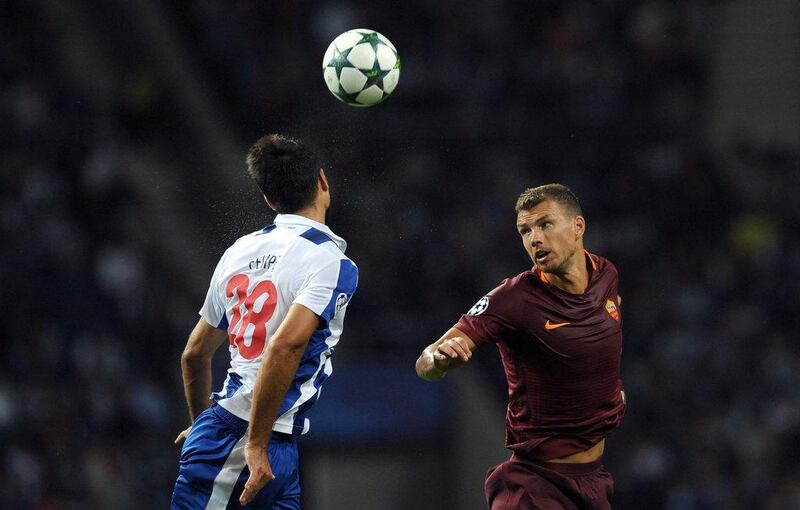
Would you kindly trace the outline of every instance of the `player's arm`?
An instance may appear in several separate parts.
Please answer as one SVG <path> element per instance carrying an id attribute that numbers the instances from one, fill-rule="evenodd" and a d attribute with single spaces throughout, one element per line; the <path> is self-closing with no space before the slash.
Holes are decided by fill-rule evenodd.
<path id="1" fill-rule="evenodd" d="M 212 359 L 214 353 L 227 337 L 226 333 L 214 327 L 203 318 L 201 318 L 191 333 L 181 357 L 181 365 L 185 396 L 188 406 L 191 423 L 210 405 L 209 396 L 211 392 L 212 378 Z M 177 436 L 174 444 L 181 444 L 187 437 L 191 429 L 191 425 Z"/>
<path id="2" fill-rule="evenodd" d="M 245 447 L 245 456 L 250 471 L 250 475 L 240 499 L 242 506 L 248 504 L 263 486 L 274 478 L 267 456 L 267 447 L 280 405 L 296 373 L 303 354 L 314 331 L 321 326 L 321 318 L 301 304 L 292 304 L 285 319 L 270 339 L 261 363 L 254 387 L 252 407 L 248 432 L 248 441 Z"/>
<path id="3" fill-rule="evenodd" d="M 449 369 L 465 364 L 471 359 L 472 353 L 477 347 L 476 343 L 465 333 L 455 328 L 451 328 L 438 340 L 425 348 L 416 362 L 416 371 L 419 377 L 428 381 L 435 381 L 441 379 Z"/>
<path id="4" fill-rule="evenodd" d="M 279 407 L 297 371 L 302 356 L 314 331 L 320 327 L 320 318 L 313 312 L 300 304 L 292 304 L 286 317 L 269 341 L 255 382 L 250 422 L 248 434 L 248 444 L 257 447 L 267 447 Z"/>
<path id="5" fill-rule="evenodd" d="M 203 318 L 201 318 L 191 333 L 181 357 L 181 364 L 185 395 L 188 406 L 191 421 L 194 422 L 198 415 L 210 406 L 209 396 L 212 390 L 212 360 L 214 353 L 227 337 L 225 332 L 214 327 Z"/>

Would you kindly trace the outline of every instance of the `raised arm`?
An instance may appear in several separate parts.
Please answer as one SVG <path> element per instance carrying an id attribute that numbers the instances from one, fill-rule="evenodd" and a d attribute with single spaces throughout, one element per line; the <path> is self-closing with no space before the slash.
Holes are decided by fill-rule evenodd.
<path id="1" fill-rule="evenodd" d="M 465 333 L 455 328 L 451 328 L 439 339 L 424 349 L 416 362 L 416 371 L 419 377 L 427 381 L 435 381 L 441 379 L 449 369 L 465 364 L 471 359 L 472 353 L 477 347 L 476 343 Z"/>

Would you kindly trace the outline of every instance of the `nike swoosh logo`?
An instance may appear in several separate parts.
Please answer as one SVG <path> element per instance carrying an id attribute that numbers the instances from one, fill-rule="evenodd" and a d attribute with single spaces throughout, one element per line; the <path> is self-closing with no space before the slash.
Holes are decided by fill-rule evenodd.
<path id="1" fill-rule="evenodd" d="M 553 330 L 571 324 L 570 322 L 556 323 L 551 323 L 548 319 L 545 324 L 545 329 L 548 330 Z"/>

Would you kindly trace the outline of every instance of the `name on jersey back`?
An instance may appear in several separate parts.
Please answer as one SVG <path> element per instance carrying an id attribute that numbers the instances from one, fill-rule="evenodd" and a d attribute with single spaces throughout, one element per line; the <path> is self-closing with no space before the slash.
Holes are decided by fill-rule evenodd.
<path id="1" fill-rule="evenodd" d="M 277 262 L 278 256 L 271 254 L 265 254 L 249 262 L 249 269 L 254 270 L 252 269 L 259 270 L 257 269 L 269 270 L 273 269 Z"/>

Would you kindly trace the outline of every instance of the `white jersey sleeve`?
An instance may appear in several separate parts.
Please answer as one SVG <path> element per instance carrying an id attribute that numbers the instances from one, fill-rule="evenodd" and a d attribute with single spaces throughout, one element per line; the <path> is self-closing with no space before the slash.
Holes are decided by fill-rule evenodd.
<path id="1" fill-rule="evenodd" d="M 323 319 L 326 324 L 330 322 L 334 315 L 344 308 L 351 298 L 355 291 L 358 283 L 358 269 L 350 259 L 339 259 L 325 264 L 318 270 L 309 272 L 302 283 L 293 302 L 305 306 Z"/>
<path id="2" fill-rule="evenodd" d="M 220 279 L 224 270 L 225 257 L 227 251 L 220 259 L 211 278 L 208 290 L 203 304 L 199 313 L 207 322 L 218 329 L 227 330 L 228 322 L 226 315 L 226 306 L 222 299 L 224 295 L 224 289 L 220 289 Z"/>

